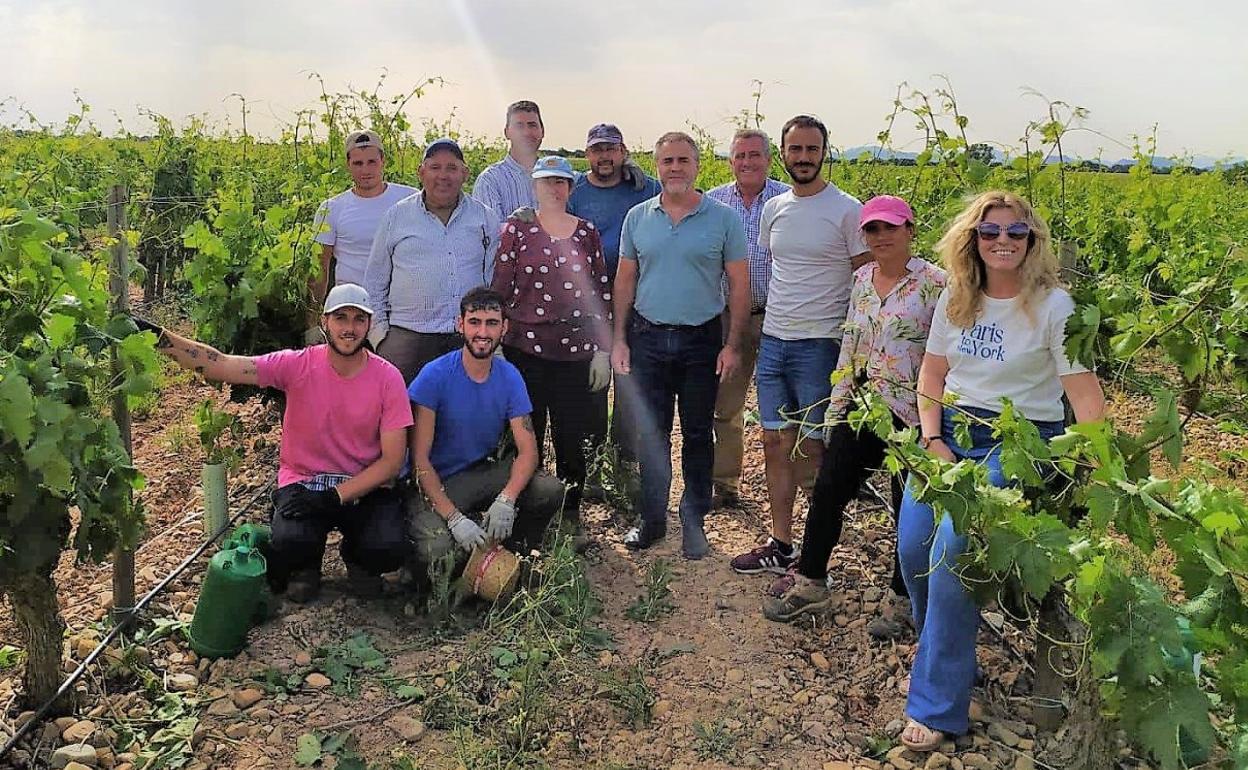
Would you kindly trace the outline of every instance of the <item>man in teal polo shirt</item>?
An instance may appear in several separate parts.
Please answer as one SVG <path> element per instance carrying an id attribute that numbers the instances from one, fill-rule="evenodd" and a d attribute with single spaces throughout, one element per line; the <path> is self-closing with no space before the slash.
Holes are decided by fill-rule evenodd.
<path id="1" fill-rule="evenodd" d="M 714 454 L 713 419 L 718 383 L 735 375 L 740 363 L 740 348 L 750 304 L 745 232 L 740 218 L 727 206 L 701 194 L 694 187 L 698 172 L 698 150 L 693 138 L 682 132 L 669 132 L 656 142 L 655 159 L 662 190 L 661 194 L 630 209 L 621 231 L 620 260 L 614 285 L 615 331 L 611 363 L 617 372 L 630 375 L 639 402 L 641 495 L 640 524 L 626 535 L 625 544 L 634 549 L 646 549 L 666 536 L 667 503 L 672 479 L 671 436 L 675 407 L 679 406 L 682 431 L 682 469 L 684 489 L 679 508 L 682 530 L 682 551 L 687 559 L 700 559 L 709 551 L 702 524 L 711 503 Z M 727 275 L 730 328 L 724 336 L 719 319 L 725 305 L 721 286 Z"/>

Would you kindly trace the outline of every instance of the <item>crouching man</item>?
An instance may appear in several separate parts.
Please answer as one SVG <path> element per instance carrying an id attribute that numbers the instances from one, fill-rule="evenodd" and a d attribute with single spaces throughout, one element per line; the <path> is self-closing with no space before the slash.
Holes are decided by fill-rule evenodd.
<path id="1" fill-rule="evenodd" d="M 407 391 L 417 420 L 411 443 L 414 472 L 424 496 L 413 494 L 409 506 L 419 576 L 425 574 L 429 566 L 454 552 L 456 545 L 466 552 L 489 542 L 502 542 L 508 549 L 522 554 L 540 545 L 548 523 L 563 503 L 564 485 L 553 477 L 537 473 L 538 454 L 531 417 L 532 406 L 522 377 L 514 365 L 494 355 L 507 328 L 501 294 L 484 286 L 470 290 L 462 299 L 455 329 L 463 336 L 463 346 L 432 361 L 421 370 Z M 515 454 L 496 452 L 508 426 L 515 440 Z"/>
<path id="2" fill-rule="evenodd" d="M 319 592 L 322 560 L 328 533 L 335 528 L 343 533 L 340 549 L 352 591 L 370 597 L 381 593 L 381 574 L 402 567 L 407 545 L 402 498 L 394 483 L 402 465 L 412 415 L 404 394 L 403 378 L 393 365 L 364 348 L 373 313 L 367 292 L 357 284 L 341 284 L 328 291 L 321 322 L 327 343 L 298 350 L 284 350 L 253 357 L 228 355 L 139 319 L 140 327 L 157 333 L 159 350 L 209 380 L 278 388 L 286 394 L 279 458 L 278 487 L 273 494 L 272 547 L 268 568 L 271 585 L 294 602 L 307 602 Z"/>

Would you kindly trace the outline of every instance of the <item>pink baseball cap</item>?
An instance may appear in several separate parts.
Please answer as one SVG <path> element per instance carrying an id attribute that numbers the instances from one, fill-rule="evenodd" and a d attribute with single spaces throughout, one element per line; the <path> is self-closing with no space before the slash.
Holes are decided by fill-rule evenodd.
<path id="1" fill-rule="evenodd" d="M 900 197 L 889 195 L 880 195 L 870 199 L 863 207 L 860 214 L 860 228 L 873 221 L 882 221 L 899 226 L 909 222 L 914 223 L 914 214 L 908 203 Z"/>

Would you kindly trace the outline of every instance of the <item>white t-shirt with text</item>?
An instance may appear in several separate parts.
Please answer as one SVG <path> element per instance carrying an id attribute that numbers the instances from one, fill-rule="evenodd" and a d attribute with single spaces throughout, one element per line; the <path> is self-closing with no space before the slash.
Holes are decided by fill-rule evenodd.
<path id="1" fill-rule="evenodd" d="M 945 357 L 949 363 L 944 392 L 956 394 L 955 404 L 1000 412 L 1003 398 L 1009 398 L 1021 415 L 1033 421 L 1061 421 L 1064 417 L 1061 376 L 1088 371 L 1085 367 L 1068 359 L 1065 352 L 1065 323 L 1076 307 L 1066 290 L 1055 288 L 1031 308 L 1031 318 L 1024 312 L 1020 298 L 998 299 L 983 297 L 981 312 L 971 329 L 952 327 L 947 315 L 948 288 L 942 293 L 937 303 L 926 347 L 928 353 Z"/>
<path id="2" fill-rule="evenodd" d="M 397 183 L 386 183 L 386 189 L 378 196 L 367 198 L 359 196 L 349 189 L 324 202 L 318 211 L 314 224 L 316 242 L 334 247 L 335 266 L 335 284 L 352 283 L 363 285 L 365 271 L 376 231 L 383 215 L 397 202 L 417 192 L 415 188 Z"/>
<path id="3" fill-rule="evenodd" d="M 814 196 L 799 197 L 791 190 L 769 199 L 764 206 L 760 221 L 759 246 L 771 249 L 772 267 L 762 331 L 769 336 L 786 340 L 829 338 L 840 340 L 853 282 L 852 257 L 868 251 L 857 227 L 862 204 L 855 198 L 830 184 Z"/>

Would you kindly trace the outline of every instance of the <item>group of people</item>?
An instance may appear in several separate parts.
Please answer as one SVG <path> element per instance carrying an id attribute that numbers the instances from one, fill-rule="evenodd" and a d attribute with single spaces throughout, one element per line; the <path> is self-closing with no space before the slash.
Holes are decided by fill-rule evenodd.
<path id="1" fill-rule="evenodd" d="M 291 600 L 316 596 L 327 533 L 337 527 L 352 589 L 378 594 L 381 574 L 398 568 L 411 553 L 426 566 L 493 542 L 523 552 L 538 546 L 551 520 L 561 513 L 575 519 L 592 485 L 586 460 L 609 436 L 640 467 L 639 521 L 623 540 L 630 549 L 648 549 L 667 536 L 673 418 L 680 413 L 682 492 L 678 508 L 683 555 L 694 560 L 709 554 L 703 519 L 713 508 L 739 506 L 745 402 L 751 375 L 756 383 L 771 519 L 767 542 L 730 560 L 737 573 L 777 575 L 761 608 L 767 618 L 784 623 L 829 605 L 828 562 L 841 536 L 845 508 L 883 459 L 886 446 L 870 429 L 855 430 L 846 420 L 855 387 L 872 389 L 925 449 L 948 461 L 968 459 L 987 464 L 993 484 L 1006 485 L 990 426 L 976 421 L 965 446 L 954 437 L 954 414 L 993 418 L 1007 399 L 1048 438 L 1065 430 L 1065 395 L 1077 421 L 1101 419 L 1105 402 L 1096 375 L 1066 357 L 1063 325 L 1075 306 L 1062 287 L 1047 225 L 1024 199 L 1002 191 L 981 193 L 955 218 L 936 247 L 943 269 L 913 254 L 916 217 L 904 199 L 882 194 L 863 203 L 823 178 L 829 134 L 820 120 L 803 114 L 785 122 L 777 143 L 790 184 L 769 178 L 773 147 L 762 130 L 737 131 L 728 153 L 734 181 L 703 193 L 696 187 L 700 149 L 685 132 L 664 133 L 653 146 L 657 181 L 633 163 L 617 126 L 596 124 L 587 135 L 588 172 L 577 174 L 563 157 L 538 157 L 545 129 L 538 105 L 522 100 L 506 110 L 508 155 L 479 174 L 471 195 L 462 191 L 470 170 L 453 139 L 434 140 L 424 151 L 418 190 L 387 182 L 382 141 L 370 130 L 351 134 L 344 147 L 353 187 L 325 203 L 317 220 L 323 270 L 311 288 L 323 310 L 305 348 L 252 357 L 230 356 L 151 324 L 161 350 L 210 379 L 280 388 L 286 396 L 278 485 L 274 494 L 272 571 Z M 965 542 L 947 516 L 918 501 L 916 479 L 892 478 L 897 540 L 892 592 L 908 599 L 918 643 L 901 740 L 916 751 L 967 730 L 979 611 L 955 572 Z M 810 505 L 800 546 L 793 525 L 797 487 L 805 489 Z M 556 478 L 541 471 L 546 428 L 554 446 Z M 410 467 L 410 493 L 398 479 Z"/>

